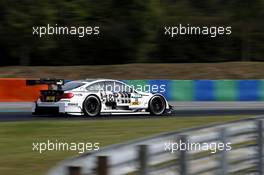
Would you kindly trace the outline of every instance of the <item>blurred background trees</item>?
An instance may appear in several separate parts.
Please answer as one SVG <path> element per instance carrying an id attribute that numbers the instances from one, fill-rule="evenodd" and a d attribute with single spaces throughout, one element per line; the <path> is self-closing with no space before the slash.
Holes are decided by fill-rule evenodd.
<path id="1" fill-rule="evenodd" d="M 58 1 L 46 0 L 37 1 L 29 0 L 16 0 L 10 1 L 4 0 L 0 0 L 0 65 L 70 65 L 93 64 L 118 64 L 142 62 L 209 62 L 232 61 L 264 61 L 264 45 L 263 41 L 264 37 L 264 25 L 263 20 L 264 14 L 264 0 L 205 0 L 201 1 L 193 0 L 106 0 L 99 1 L 85 0 L 56 0 Z M 74 36 L 53 36 L 51 35 L 40 38 L 32 35 L 32 26 L 48 26 L 46 24 L 62 26 L 100 26 L 100 36 L 88 36 L 81 38 Z M 180 24 L 194 26 L 232 26 L 232 34 L 227 36 L 219 36 L 215 38 L 208 36 L 199 36 L 195 35 L 179 36 L 172 38 L 164 35 L 164 26 L 176 26 Z"/>

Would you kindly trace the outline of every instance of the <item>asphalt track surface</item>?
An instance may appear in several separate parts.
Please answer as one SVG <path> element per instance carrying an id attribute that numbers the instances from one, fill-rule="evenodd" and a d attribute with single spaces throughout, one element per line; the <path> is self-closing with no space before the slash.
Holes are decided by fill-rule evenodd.
<path id="1" fill-rule="evenodd" d="M 33 116 L 30 109 L 31 103 L 0 103 L 0 122 L 11 121 L 23 121 L 52 120 L 104 120 L 137 119 L 159 118 L 178 117 L 195 117 L 210 116 L 235 115 L 264 115 L 264 102 L 246 102 L 242 103 L 238 102 L 233 103 L 227 102 L 215 102 L 189 103 L 183 102 L 185 103 L 173 103 L 174 109 L 171 114 L 166 114 L 162 116 L 138 115 L 106 115 L 95 117 L 72 116 L 70 115 L 49 115 Z"/>
<path id="2" fill-rule="evenodd" d="M 110 115 L 94 117 L 73 116 L 67 115 L 48 115 L 34 116 L 29 112 L 1 112 L 0 115 L 0 122 L 11 121 L 28 121 L 47 120 L 99 120 L 111 120 L 132 119 L 140 119 L 157 118 L 161 118 L 182 117 L 196 117 L 211 116 L 234 115 L 264 115 L 264 109 L 263 111 L 255 110 L 250 110 L 241 111 L 243 110 L 223 111 L 215 110 L 213 111 L 210 110 L 206 111 L 189 111 L 175 112 L 172 114 L 165 115 L 161 116 L 139 115 Z"/>

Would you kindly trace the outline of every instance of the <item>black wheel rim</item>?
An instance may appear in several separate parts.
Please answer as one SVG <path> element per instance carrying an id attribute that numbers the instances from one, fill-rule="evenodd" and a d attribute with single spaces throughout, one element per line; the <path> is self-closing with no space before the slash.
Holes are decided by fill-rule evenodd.
<path id="1" fill-rule="evenodd" d="M 163 112 L 164 110 L 164 101 L 160 98 L 157 97 L 153 99 L 152 102 L 152 109 L 155 114 L 158 114 Z"/>
<path id="2" fill-rule="evenodd" d="M 97 99 L 93 98 L 92 98 L 88 100 L 86 104 L 86 109 L 87 113 L 93 115 L 98 113 L 98 109 L 99 105 Z"/>

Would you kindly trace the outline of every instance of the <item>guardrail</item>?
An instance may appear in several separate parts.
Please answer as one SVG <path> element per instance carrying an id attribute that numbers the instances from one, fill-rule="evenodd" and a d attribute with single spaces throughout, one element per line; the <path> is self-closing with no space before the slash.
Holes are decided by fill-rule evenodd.
<path id="1" fill-rule="evenodd" d="M 65 160 L 49 171 L 46 175 L 91 175 L 95 174 L 102 175 L 110 175 L 137 174 L 144 175 L 161 174 L 165 175 L 176 174 L 182 175 L 213 174 L 217 173 L 222 175 L 231 174 L 247 174 L 251 173 L 263 175 L 263 126 L 263 116 L 258 118 L 246 119 L 229 123 L 210 125 L 209 126 L 166 133 L 155 136 L 137 140 L 122 144 L 115 145 L 107 147 L 95 152 L 84 154 L 78 157 Z M 174 152 L 166 150 L 166 143 L 179 143 L 180 140 L 183 143 L 204 143 L 211 144 L 232 142 L 232 150 L 228 151 L 226 150 L 218 151 L 213 154 L 209 151 L 200 149 L 188 151 L 184 149 Z"/>

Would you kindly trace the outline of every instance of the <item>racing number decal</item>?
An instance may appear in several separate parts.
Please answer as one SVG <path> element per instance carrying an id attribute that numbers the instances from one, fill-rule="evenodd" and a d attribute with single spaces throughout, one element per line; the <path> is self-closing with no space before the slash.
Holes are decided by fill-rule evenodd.
<path id="1" fill-rule="evenodd" d="M 114 102 L 118 104 L 123 103 L 130 103 L 131 101 L 131 94 L 129 93 L 123 92 L 115 93 L 109 92 L 111 93 L 102 94 L 101 92 L 101 98 L 102 102 Z"/>
<path id="2" fill-rule="evenodd" d="M 102 102 L 115 102 L 116 97 L 115 94 L 107 94 L 103 95 L 101 92 L 101 96 Z"/>

